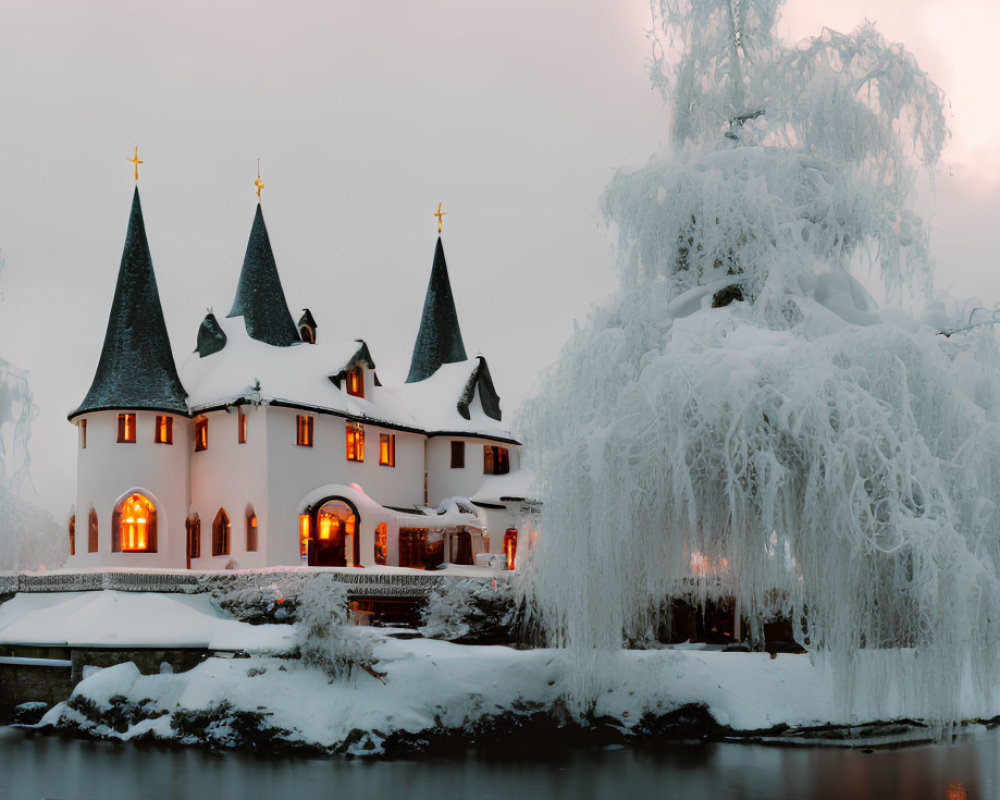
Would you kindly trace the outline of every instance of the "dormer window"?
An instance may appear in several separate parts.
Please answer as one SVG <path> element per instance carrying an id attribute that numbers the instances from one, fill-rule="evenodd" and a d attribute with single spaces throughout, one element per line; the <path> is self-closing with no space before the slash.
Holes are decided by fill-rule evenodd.
<path id="1" fill-rule="evenodd" d="M 118 416 L 118 432 L 117 441 L 120 443 L 135 443 L 136 439 L 136 414 L 132 413 L 120 413 Z"/>
<path id="2" fill-rule="evenodd" d="M 206 450 L 208 445 L 207 439 L 208 419 L 200 419 L 195 422 L 194 434 L 195 436 L 195 452 L 200 452 Z"/>
<path id="3" fill-rule="evenodd" d="M 297 325 L 299 332 L 301 341 L 310 344 L 315 344 L 316 340 L 316 333 L 317 325 L 309 309 L 303 309 L 303 313 L 300 318 Z"/>
<path id="4" fill-rule="evenodd" d="M 156 418 L 156 425 L 154 439 L 154 443 L 168 444 L 172 444 L 172 430 L 173 416 L 158 416 Z"/>
<path id="5" fill-rule="evenodd" d="M 300 326 L 300 336 L 302 341 L 309 344 L 315 344 L 315 334 L 314 329 L 307 325 Z"/>
<path id="6" fill-rule="evenodd" d="M 349 395 L 365 398 L 364 387 L 364 376 L 363 367 L 359 365 L 347 371 L 345 375 L 346 390 Z"/>

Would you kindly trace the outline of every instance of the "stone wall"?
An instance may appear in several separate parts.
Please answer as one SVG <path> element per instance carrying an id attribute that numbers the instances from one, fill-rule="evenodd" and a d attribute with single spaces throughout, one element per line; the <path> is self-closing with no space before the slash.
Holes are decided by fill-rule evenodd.
<path id="1" fill-rule="evenodd" d="M 7 663 L 0 663 L 0 723 L 6 724 L 12 720 L 14 708 L 23 703 L 35 701 L 43 702 L 50 706 L 69 697 L 76 682 L 73 677 L 70 665 L 65 662 L 55 662 L 59 666 Z"/>

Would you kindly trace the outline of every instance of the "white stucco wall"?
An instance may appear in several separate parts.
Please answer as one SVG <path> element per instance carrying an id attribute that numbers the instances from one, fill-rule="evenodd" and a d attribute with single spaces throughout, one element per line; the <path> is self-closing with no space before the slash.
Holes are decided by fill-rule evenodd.
<path id="1" fill-rule="evenodd" d="M 484 478 L 484 458 L 483 449 L 485 445 L 493 445 L 507 448 L 509 453 L 510 472 L 520 469 L 520 446 L 477 437 L 441 436 L 434 436 L 427 439 L 426 456 L 426 467 L 428 474 L 428 499 L 430 505 L 437 505 L 443 498 L 456 496 L 461 497 L 469 497 L 481 486 Z M 465 468 L 451 468 L 451 441 L 465 441 Z"/>
<path id="2" fill-rule="evenodd" d="M 188 452 L 191 445 L 189 420 L 173 414 L 173 444 L 160 444 L 153 442 L 157 413 L 144 411 L 130 412 L 136 414 L 136 441 L 132 443 L 117 443 L 119 410 L 89 413 L 76 419 L 87 421 L 87 447 L 82 449 L 77 435 L 76 552 L 66 563 L 73 568 L 94 566 L 180 568 L 186 567 L 185 522 L 188 499 Z M 153 500 L 157 513 L 157 553 L 112 553 L 111 525 L 115 504 L 131 491 L 141 491 Z M 88 553 L 88 517 L 91 506 L 96 510 L 98 518 L 98 553 Z"/>
<path id="3" fill-rule="evenodd" d="M 238 441 L 238 411 L 236 407 L 210 412 L 191 421 L 191 444 L 188 450 L 191 462 L 191 511 L 198 513 L 201 524 L 200 558 L 192 560 L 192 569 L 222 569 L 231 559 L 244 569 L 269 565 L 266 544 L 269 531 L 269 515 L 267 486 L 269 463 L 266 406 L 244 405 L 247 433 L 245 444 Z M 212 524 L 219 508 L 224 508 L 230 520 L 230 550 L 228 555 L 212 556 Z M 247 552 L 246 508 L 251 503 L 258 517 L 258 552 Z M 202 418 L 208 419 L 208 449 L 194 452 L 193 432 L 195 421 Z"/>

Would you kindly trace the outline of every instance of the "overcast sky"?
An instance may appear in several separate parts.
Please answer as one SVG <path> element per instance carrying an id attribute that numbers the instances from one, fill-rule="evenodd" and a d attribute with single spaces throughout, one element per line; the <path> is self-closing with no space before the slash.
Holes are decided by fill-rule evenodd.
<path id="1" fill-rule="evenodd" d="M 595 300 L 613 289 L 612 252 L 597 209 L 600 193 L 616 169 L 641 164 L 665 143 L 665 111 L 648 82 L 648 0 L 376 0 L 365 2 L 104 2 L 4 0 L 0 16 L 0 244 L 7 263 L 0 277 L 0 356 L 29 371 L 40 415 L 33 428 L 33 496 L 62 518 L 73 500 L 76 438 L 65 416 L 86 394 L 99 355 L 122 249 L 133 182 L 127 157 L 140 146 L 140 190 L 160 294 L 178 365 L 194 347 L 197 325 L 209 306 L 225 314 L 231 305 L 254 210 L 257 157 L 263 160 L 264 213 L 292 314 L 310 306 L 324 338 L 367 340 L 384 383 L 405 379 L 433 253 L 436 203 L 445 204 L 444 243 L 467 351 L 487 355 L 508 416 Z M 1000 107 L 995 98 L 1000 66 L 992 36 L 1000 27 L 997 2 L 888 2 L 841 0 L 822 9 L 813 0 L 794 0 L 785 9 L 781 32 L 795 41 L 825 25 L 849 32 L 867 17 L 891 40 L 903 41 L 950 96 L 952 137 L 936 187 L 938 283 L 958 295 L 977 294 L 990 305 L 1000 297 Z"/>

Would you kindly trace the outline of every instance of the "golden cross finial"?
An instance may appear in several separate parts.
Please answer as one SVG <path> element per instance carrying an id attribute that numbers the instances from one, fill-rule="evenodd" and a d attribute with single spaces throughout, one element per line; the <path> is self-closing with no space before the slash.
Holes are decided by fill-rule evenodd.
<path id="1" fill-rule="evenodd" d="M 127 161 L 134 164 L 134 178 L 137 183 L 138 179 L 138 165 L 144 163 L 138 156 L 138 148 L 136 145 L 134 156 L 133 158 L 128 158 Z"/>
<path id="2" fill-rule="evenodd" d="M 264 184 L 261 179 L 261 161 L 258 157 L 258 171 L 257 178 L 254 183 L 257 188 L 257 194 L 259 204 L 261 201 L 261 192 L 265 185 Z"/>
<path id="3" fill-rule="evenodd" d="M 438 221 L 438 233 L 440 234 L 442 231 L 443 216 L 449 212 L 442 212 L 441 209 L 442 204 L 439 201 L 438 205 L 437 210 L 433 215 L 437 217 Z"/>

